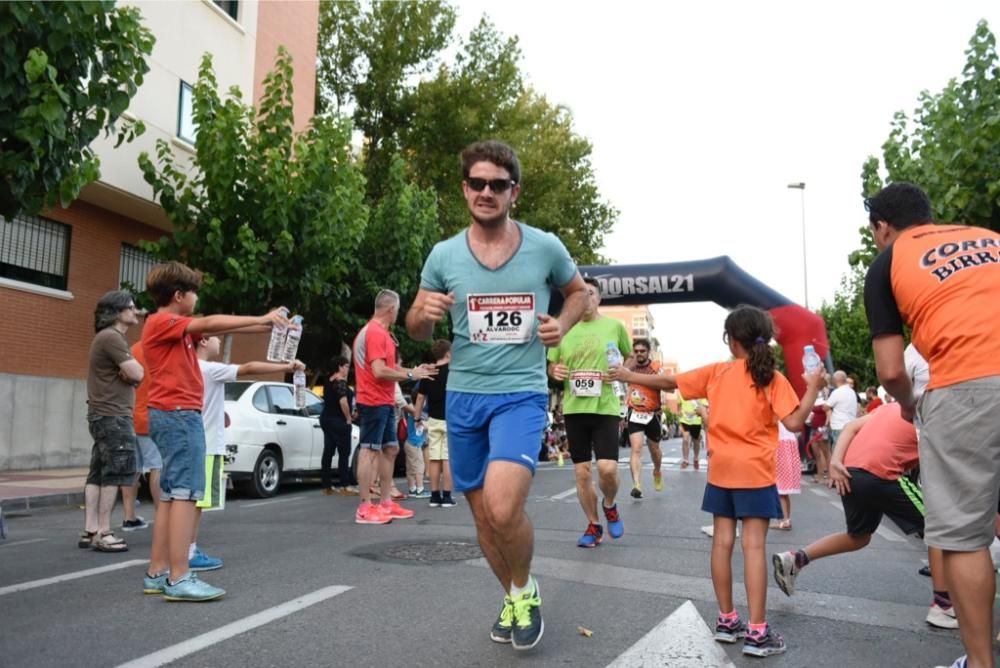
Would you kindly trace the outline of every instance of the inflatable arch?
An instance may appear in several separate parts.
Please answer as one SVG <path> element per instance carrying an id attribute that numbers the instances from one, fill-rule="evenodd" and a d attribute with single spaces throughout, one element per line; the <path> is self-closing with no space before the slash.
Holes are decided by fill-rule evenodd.
<path id="1" fill-rule="evenodd" d="M 776 339 L 783 348 L 789 379 L 800 396 L 805 392 L 802 363 L 803 347 L 811 343 L 818 354 L 830 364 L 828 339 L 824 321 L 821 317 L 790 300 L 745 272 L 726 256 L 690 262 L 579 267 L 581 274 L 595 278 L 601 284 L 603 305 L 639 305 L 702 301 L 713 301 L 728 310 L 745 303 L 771 312 L 777 331 Z M 553 301 L 553 308 L 558 309 L 562 298 Z"/>

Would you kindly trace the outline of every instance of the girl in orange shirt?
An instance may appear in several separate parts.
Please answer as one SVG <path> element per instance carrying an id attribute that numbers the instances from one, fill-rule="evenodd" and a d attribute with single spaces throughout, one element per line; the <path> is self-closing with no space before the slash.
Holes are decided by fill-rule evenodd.
<path id="1" fill-rule="evenodd" d="M 711 560 L 712 579 L 720 610 L 715 633 L 717 641 L 732 643 L 744 638 L 743 654 L 763 657 L 785 652 L 785 641 L 766 624 L 767 567 L 766 540 L 769 520 L 783 517 L 776 486 L 776 455 L 779 420 L 789 431 L 800 431 L 824 382 L 822 368 L 805 376 L 808 388 L 800 403 L 787 378 L 775 369 L 776 361 L 769 344 L 775 333 L 769 313 L 750 306 L 739 306 L 725 320 L 723 339 L 735 359 L 710 365 L 675 376 L 669 375 L 650 376 L 632 373 L 620 366 L 608 372 L 611 379 L 669 391 L 679 388 L 684 396 L 708 397 L 709 405 L 715 406 L 708 445 L 708 478 L 701 510 L 712 513 L 714 530 Z M 732 556 L 738 519 L 743 521 L 742 543 L 750 625 L 744 625 L 734 607 L 732 593 Z"/>

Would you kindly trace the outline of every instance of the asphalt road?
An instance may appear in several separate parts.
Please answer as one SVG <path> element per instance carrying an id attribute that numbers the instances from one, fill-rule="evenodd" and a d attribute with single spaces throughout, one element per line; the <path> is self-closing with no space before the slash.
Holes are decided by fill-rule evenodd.
<path id="1" fill-rule="evenodd" d="M 200 545 L 226 562 L 223 569 L 202 576 L 228 591 L 222 600 L 204 604 L 174 603 L 140 593 L 142 572 L 149 554 L 150 530 L 126 534 L 133 549 L 121 555 L 103 554 L 75 547 L 83 513 L 74 508 L 9 518 L 10 537 L 0 543 L 0 665 L 6 667 L 156 665 L 239 667 L 299 665 L 330 666 L 510 666 L 606 666 L 619 659 L 619 665 L 726 665 L 696 654 L 685 663 L 643 660 L 634 645 L 655 629 L 646 641 L 659 644 L 698 639 L 698 629 L 671 615 L 689 600 L 706 623 L 713 624 L 717 610 L 709 576 L 710 540 L 699 531 L 711 519 L 699 510 L 705 473 L 678 470 L 679 440 L 665 444 L 665 491 L 653 492 L 650 463 L 645 462 L 644 500 L 619 499 L 626 535 L 588 551 L 574 545 L 586 525 L 573 492 L 572 467 L 540 466 L 527 508 L 536 528 L 535 573 L 542 589 L 546 636 L 535 650 L 523 653 L 490 642 L 488 634 L 502 597 L 493 575 L 475 555 L 472 519 L 461 495 L 456 509 L 430 509 L 421 499 L 404 502 L 417 516 L 385 526 L 354 525 L 355 499 L 322 496 L 315 485 L 288 486 L 278 498 L 264 501 L 231 497 L 224 511 L 205 514 Z M 741 657 L 738 645 L 723 647 L 734 666 L 948 666 L 962 651 L 957 632 L 932 629 L 923 622 L 931 596 L 929 579 L 916 573 L 926 555 L 920 543 L 903 538 L 891 524 L 863 551 L 815 562 L 799 577 L 799 592 L 789 600 L 771 583 L 768 618 L 790 646 L 785 655 L 761 660 Z M 843 527 L 843 516 L 832 491 L 804 481 L 802 495 L 793 498 L 793 531 L 770 533 L 769 551 L 792 549 Z M 746 616 L 739 549 L 734 558 L 738 610 Z M 629 475 L 624 462 L 620 467 L 626 496 Z M 579 634 L 578 626 L 594 631 L 591 638 Z"/>

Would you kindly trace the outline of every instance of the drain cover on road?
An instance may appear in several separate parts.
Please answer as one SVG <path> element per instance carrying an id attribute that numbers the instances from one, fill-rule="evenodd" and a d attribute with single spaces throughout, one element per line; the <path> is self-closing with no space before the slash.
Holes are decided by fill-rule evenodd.
<path id="1" fill-rule="evenodd" d="M 414 543 L 392 546 L 385 549 L 384 556 L 395 559 L 427 562 L 458 561 L 482 558 L 482 554 L 478 545 L 472 543 L 452 541 L 429 541 L 431 542 Z"/>

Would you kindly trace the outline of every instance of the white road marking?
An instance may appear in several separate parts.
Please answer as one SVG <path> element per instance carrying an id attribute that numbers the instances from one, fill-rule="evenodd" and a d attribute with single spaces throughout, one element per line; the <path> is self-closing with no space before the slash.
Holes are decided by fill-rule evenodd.
<path id="1" fill-rule="evenodd" d="M 837 500 L 830 500 L 829 503 L 836 508 L 837 508 L 842 511 L 843 511 L 843 506 L 841 501 Z"/>
<path id="2" fill-rule="evenodd" d="M 285 502 L 291 502 L 303 500 L 305 496 L 293 496 L 289 497 L 283 497 L 281 498 L 249 503 L 242 504 L 242 508 L 249 508 L 266 505 Z"/>
<path id="3" fill-rule="evenodd" d="M 120 665 L 118 668 L 155 668 L 165 665 L 218 643 L 304 609 L 350 590 L 348 586 L 329 586 L 306 595 L 239 620 L 185 641 Z"/>
<path id="4" fill-rule="evenodd" d="M 715 594 L 710 577 L 698 577 L 580 561 L 535 556 L 532 561 L 532 574 L 578 583 L 701 601 L 716 602 Z M 921 632 L 925 627 L 926 607 L 858 597 L 813 592 L 797 588 L 794 598 L 788 598 L 775 586 L 769 586 L 768 610 L 792 614 L 902 630 L 910 632 Z M 747 605 L 745 591 L 740 587 L 734 587 L 734 603 L 739 606 Z M 463 562 L 468 565 L 484 568 L 490 567 L 484 558 Z"/>
<path id="5" fill-rule="evenodd" d="M 18 545 L 22 545 L 35 543 L 47 541 L 51 539 L 43 538 L 38 538 L 34 539 L 29 539 L 18 541 L 10 542 L 6 542 L 0 543 L 0 547 L 10 547 Z"/>
<path id="6" fill-rule="evenodd" d="M 809 491 L 819 496 L 826 497 L 827 493 L 824 491 L 818 488 L 814 487 L 808 487 Z"/>
<path id="7" fill-rule="evenodd" d="M 576 487 L 575 487 L 568 490 L 561 492 L 550 497 L 553 500 L 561 500 L 569 497 L 577 493 Z"/>
<path id="8" fill-rule="evenodd" d="M 58 583 L 128 568 L 134 566 L 148 564 L 148 559 L 135 559 L 96 568 L 84 570 L 8 586 L 0 588 L 0 596 Z"/>
<path id="9" fill-rule="evenodd" d="M 878 526 L 875 533 L 879 535 L 885 539 L 889 541 L 896 542 L 906 542 L 906 539 L 898 534 L 882 526 Z"/>
<path id="10" fill-rule="evenodd" d="M 607 668 L 639 668 L 647 666 L 669 666 L 673 668 L 735 668 L 725 652 L 715 641 L 712 632 L 689 599 L 642 638 L 611 662 Z"/>

